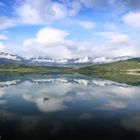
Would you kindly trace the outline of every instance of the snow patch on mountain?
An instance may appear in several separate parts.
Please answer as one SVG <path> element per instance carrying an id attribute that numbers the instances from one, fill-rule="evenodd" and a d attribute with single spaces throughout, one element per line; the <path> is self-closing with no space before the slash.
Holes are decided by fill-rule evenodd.
<path id="1" fill-rule="evenodd" d="M 3 52 L 0 52 L 0 58 L 12 60 L 19 61 L 21 61 L 21 58 L 19 56 L 7 53 Z"/>
<path id="2" fill-rule="evenodd" d="M 37 57 L 35 58 L 34 58 L 29 59 L 33 62 L 55 62 L 55 60 L 51 58 L 45 58 L 41 57 Z"/>
<path id="3" fill-rule="evenodd" d="M 109 63 L 118 61 L 125 60 L 133 58 L 134 57 L 126 56 L 124 57 L 113 58 L 97 57 L 88 57 L 72 58 L 67 58 L 59 59 L 45 58 L 41 57 L 37 58 L 33 58 L 32 57 L 31 62 L 45 63 L 43 62 L 49 63 L 64 64 L 78 64 L 82 63 L 80 64 L 84 63 L 97 64 Z"/>

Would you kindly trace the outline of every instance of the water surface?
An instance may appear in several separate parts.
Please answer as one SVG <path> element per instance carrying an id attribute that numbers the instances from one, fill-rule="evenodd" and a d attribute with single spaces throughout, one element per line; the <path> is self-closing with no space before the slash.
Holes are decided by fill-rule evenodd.
<path id="1" fill-rule="evenodd" d="M 127 140 L 140 140 L 140 86 L 133 86 L 121 83 L 114 82 L 109 80 L 102 79 L 79 75 L 29 75 L 27 76 L 3 76 L 0 81 L 0 138 L 4 140 L 24 140 L 65 139 L 69 139 L 73 140 L 78 139 L 99 140 L 97 139 L 108 140 L 116 140 L 120 139 Z"/>

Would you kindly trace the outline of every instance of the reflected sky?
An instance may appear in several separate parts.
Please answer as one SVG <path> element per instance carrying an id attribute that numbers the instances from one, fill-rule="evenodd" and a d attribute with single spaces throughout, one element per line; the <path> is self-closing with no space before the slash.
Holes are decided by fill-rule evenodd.
<path id="1" fill-rule="evenodd" d="M 91 139 L 96 138 L 97 140 L 101 138 L 104 139 L 109 139 L 124 138 L 122 139 L 140 138 L 140 133 L 139 135 L 140 127 L 139 128 L 140 120 L 140 86 L 131 86 L 126 84 L 122 84 L 108 80 L 95 78 L 79 75 L 43 75 L 29 76 L 29 75 L 0 81 L 0 136 L 7 139 L 36 139 L 40 138 L 55 139 L 60 138 L 62 139 L 69 138 L 73 139 L 78 138 L 87 138 Z"/>

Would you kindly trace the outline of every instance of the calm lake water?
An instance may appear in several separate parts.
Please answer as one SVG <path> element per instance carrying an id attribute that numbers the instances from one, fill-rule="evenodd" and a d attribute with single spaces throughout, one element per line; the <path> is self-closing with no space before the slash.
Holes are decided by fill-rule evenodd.
<path id="1" fill-rule="evenodd" d="M 68 140 L 66 139 L 76 140 L 80 139 L 91 140 L 95 139 L 96 140 L 100 139 L 105 140 L 130 140 L 140 140 L 140 86 L 133 86 L 119 83 L 108 80 L 78 75 L 34 75 L 26 76 L 2 76 L 0 82 L 0 139 L 5 140 L 36 140 L 63 139 Z"/>

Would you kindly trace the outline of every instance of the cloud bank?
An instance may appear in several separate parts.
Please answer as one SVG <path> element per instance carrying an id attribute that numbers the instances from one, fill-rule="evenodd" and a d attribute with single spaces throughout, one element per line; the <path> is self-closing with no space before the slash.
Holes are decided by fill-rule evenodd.
<path id="1" fill-rule="evenodd" d="M 140 27 L 140 0 L 125 0 L 121 1 L 115 0 L 35 0 L 37 1 L 27 0 L 20 1 L 18 0 L 12 0 L 5 2 L 0 0 L 0 51 L 5 51 L 10 52 L 21 55 L 27 57 L 43 56 L 54 57 L 58 58 L 59 57 L 75 57 L 94 56 L 98 56 L 115 57 L 128 55 L 135 56 L 140 56 L 140 42 L 138 38 L 139 31 Z M 7 30 L 9 31 L 6 34 L 3 32 Z"/>

